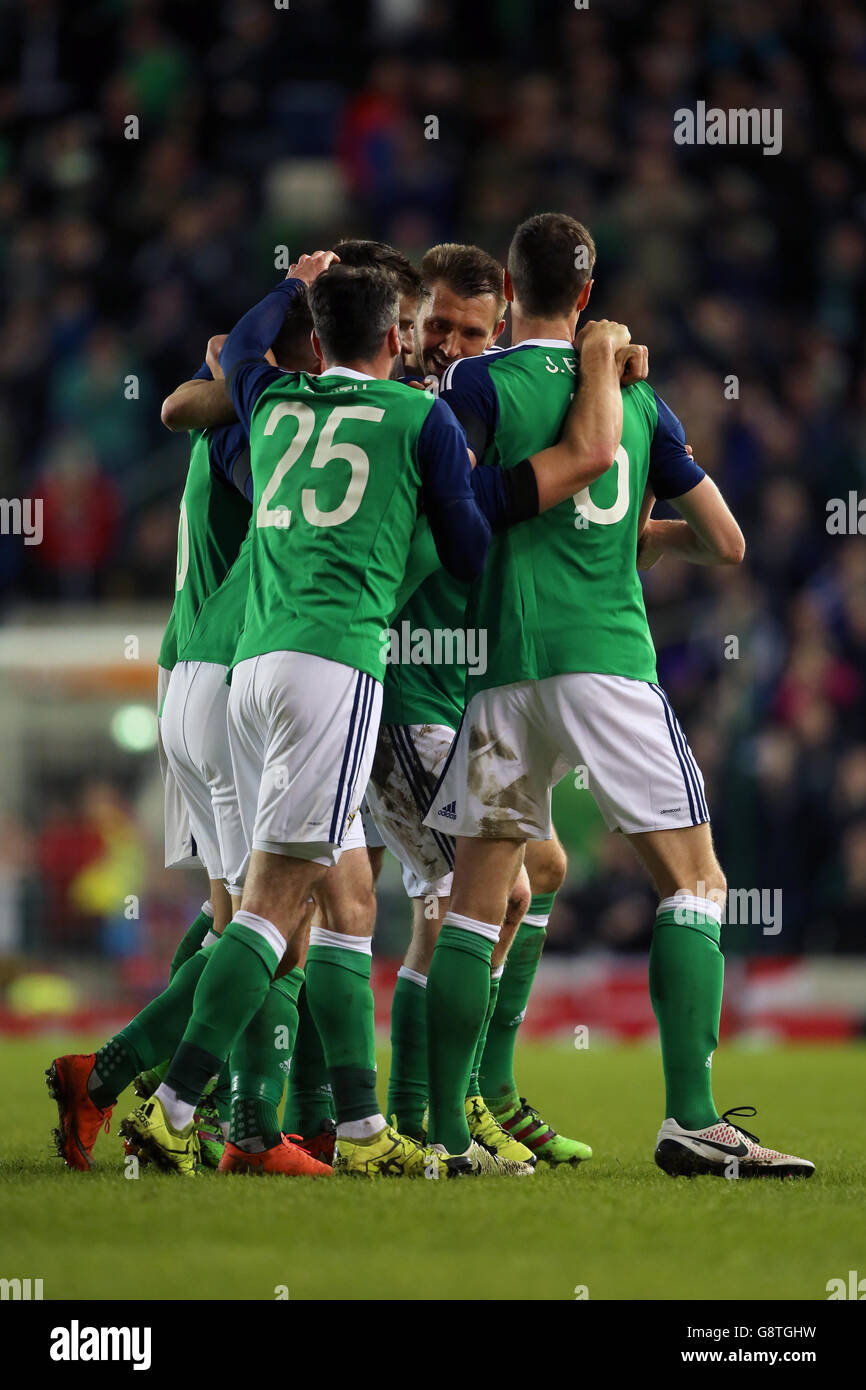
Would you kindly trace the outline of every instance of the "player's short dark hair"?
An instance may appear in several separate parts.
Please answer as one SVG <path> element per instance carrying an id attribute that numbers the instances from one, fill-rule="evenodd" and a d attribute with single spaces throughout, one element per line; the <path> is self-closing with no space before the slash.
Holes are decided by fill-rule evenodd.
<path id="1" fill-rule="evenodd" d="M 346 239 L 337 243 L 332 249 L 339 256 L 341 264 L 352 267 L 379 268 L 392 274 L 397 282 L 399 293 L 414 298 L 419 296 L 421 288 L 421 275 L 408 258 L 388 243 L 370 239 Z"/>
<path id="2" fill-rule="evenodd" d="M 394 276 L 377 268 L 362 267 L 356 268 L 334 263 L 314 281 L 309 290 L 308 297 L 314 325 L 326 361 L 334 363 L 368 359 L 377 354 L 390 327 L 398 323 L 399 294 Z"/>
<path id="3" fill-rule="evenodd" d="M 496 301 L 496 322 L 502 318 L 505 308 L 503 267 L 495 258 L 478 246 L 455 243 L 442 243 L 429 249 L 422 259 L 421 274 L 423 283 L 422 294 L 429 295 L 435 282 L 441 281 L 455 294 L 462 298 L 471 298 L 486 294 L 494 296 Z"/>
<path id="4" fill-rule="evenodd" d="M 572 311 L 583 287 L 591 277 L 596 255 L 594 240 L 587 228 L 570 216 L 559 213 L 541 213 L 526 220 L 515 231 L 508 253 L 508 268 L 517 302 L 526 314 L 537 317 L 552 317 Z"/>
<path id="5" fill-rule="evenodd" d="M 271 346 L 278 365 L 291 367 L 299 358 L 305 360 L 311 355 L 310 337 L 313 327 L 313 321 L 307 297 L 306 286 L 302 286 L 290 302 L 285 312 L 282 325 Z"/>

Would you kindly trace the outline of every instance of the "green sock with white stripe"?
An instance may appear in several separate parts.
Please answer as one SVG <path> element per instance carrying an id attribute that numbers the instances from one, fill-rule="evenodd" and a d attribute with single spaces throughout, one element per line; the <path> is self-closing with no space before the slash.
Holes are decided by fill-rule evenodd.
<path id="1" fill-rule="evenodd" d="M 428 1068 L 430 1099 L 429 1142 L 443 1144 L 449 1154 L 462 1154 L 469 1148 L 470 1137 L 465 1110 L 465 1100 L 476 1047 L 484 1022 L 490 995 L 492 953 L 499 935 L 499 924 L 484 923 L 449 911 L 446 915 L 435 947 L 427 984 Z"/>
<path id="2" fill-rule="evenodd" d="M 195 1106 L 212 1076 L 217 1075 L 240 1035 L 262 1005 L 282 956 L 283 939 L 272 923 L 250 912 L 241 910 L 216 944 L 196 987 L 191 1017 L 164 1081 L 156 1093 L 163 1104 L 175 1129 L 181 1131 L 191 1121 Z"/>
<path id="3" fill-rule="evenodd" d="M 338 1125 L 353 1123 L 380 1114 L 376 1091 L 375 1012 L 370 980 L 371 968 L 371 946 L 369 938 L 344 935 L 319 927 L 312 927 L 306 965 L 306 990 L 310 1010 L 321 1038 L 334 1100 Z"/>
<path id="4" fill-rule="evenodd" d="M 712 1093 L 711 1058 L 717 1046 L 724 977 L 724 958 L 719 948 L 721 913 L 716 903 L 680 893 L 659 903 L 649 957 L 650 996 L 659 1028 L 666 1090 L 666 1117 L 674 1118 L 684 1129 L 697 1130 L 713 1124 L 718 1117 Z"/>
<path id="5" fill-rule="evenodd" d="M 468 1098 L 479 1096 L 482 1092 L 480 1077 L 480 1070 L 487 1040 L 488 1032 L 498 999 L 504 967 L 501 966 L 491 971 L 490 994 L 486 1013 L 476 1047 L 466 1094 Z"/>
<path id="6" fill-rule="evenodd" d="M 428 1094 L 427 1067 L 426 977 L 404 965 L 399 970 L 391 1006 L 391 1062 L 386 1111 L 388 1118 L 395 1116 L 397 1130 L 414 1138 L 422 1134 Z"/>
<path id="7" fill-rule="evenodd" d="M 494 1012 L 490 1024 L 481 1065 L 481 1093 L 495 1115 L 497 1107 L 507 1109 L 519 1100 L 514 1073 L 514 1052 L 519 1030 L 524 1018 L 546 938 L 546 928 L 556 893 L 533 895 L 529 908 L 519 927 L 507 957 Z"/>
<path id="8" fill-rule="evenodd" d="M 200 949 L 208 932 L 212 930 L 214 919 L 213 909 L 209 902 L 203 905 L 199 913 L 182 938 L 176 949 L 169 968 L 169 982 L 173 979 L 178 969 Z"/>

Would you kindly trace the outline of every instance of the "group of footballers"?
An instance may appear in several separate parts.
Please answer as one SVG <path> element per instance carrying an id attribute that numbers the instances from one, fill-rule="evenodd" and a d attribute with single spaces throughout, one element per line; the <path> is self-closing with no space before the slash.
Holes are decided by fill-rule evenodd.
<path id="1" fill-rule="evenodd" d="M 477 246 L 436 245 L 418 269 L 384 242 L 346 241 L 302 259 L 225 337 L 212 337 L 203 367 L 163 403 L 164 424 L 190 433 L 190 461 L 179 517 L 176 596 L 160 655 L 160 732 L 166 807 L 166 863 L 199 858 L 210 880 L 209 898 L 177 948 L 167 989 L 94 1054 L 56 1057 L 46 1075 L 58 1107 L 57 1150 L 69 1166 L 86 1172 L 118 1097 L 131 1082 L 143 1101 L 119 1126 L 127 1151 L 166 1170 L 321 1176 L 531 1176 L 538 1162 L 580 1164 L 592 1149 L 559 1133 L 519 1094 L 513 1054 L 566 861 L 551 821 L 551 787 L 579 765 L 610 830 L 626 834 L 659 892 L 648 979 L 661 1042 L 667 1104 L 654 1159 L 667 1174 L 810 1176 L 810 1161 L 765 1148 L 714 1102 L 711 1077 L 722 999 L 721 909 L 726 885 L 713 849 L 702 776 L 658 677 L 638 573 L 669 554 L 700 565 L 739 564 L 744 538 L 718 490 L 691 456 L 681 424 L 648 384 L 647 351 L 612 320 L 576 327 L 591 293 L 595 248 L 589 230 L 566 214 L 542 213 L 517 227 L 504 268 Z M 392 996 L 391 1071 L 384 1114 L 377 1093 L 371 959 L 376 883 L 385 847 L 398 858 L 412 909 L 412 937 Z M 414 660 L 385 660 L 392 632 L 446 634 Z M 457 633 L 484 633 L 488 660 L 471 667 L 453 660 Z M 655 499 L 670 501 L 680 520 L 653 518 Z M 497 347 L 510 301 L 511 347 Z"/>

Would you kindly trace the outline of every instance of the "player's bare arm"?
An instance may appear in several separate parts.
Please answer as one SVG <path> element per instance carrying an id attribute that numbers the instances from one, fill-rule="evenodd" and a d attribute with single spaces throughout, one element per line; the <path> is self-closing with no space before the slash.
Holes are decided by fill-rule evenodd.
<path id="1" fill-rule="evenodd" d="M 587 324 L 577 337 L 576 344 L 580 352 L 580 383 L 565 421 L 561 439 L 554 445 L 530 458 L 537 479 L 540 513 L 560 503 L 592 483 L 612 466 L 622 433 L 621 375 L 627 370 L 629 385 L 647 375 L 647 348 L 631 344 L 628 327 L 611 321 L 604 320 Z"/>
<path id="2" fill-rule="evenodd" d="M 683 520 L 665 520 L 648 517 L 645 525 L 639 533 L 637 567 L 641 570 L 649 569 L 665 554 L 677 556 L 692 563 L 710 566 L 735 565 L 741 563 L 745 553 L 745 541 L 739 526 L 716 485 L 709 477 L 705 477 L 697 485 L 682 497 L 670 499 L 671 505 L 682 514 Z"/>
<path id="3" fill-rule="evenodd" d="M 231 400 L 227 397 L 223 380 L 192 379 L 178 386 L 164 401 L 161 410 L 161 422 L 172 432 L 221 427 L 238 421 Z"/>

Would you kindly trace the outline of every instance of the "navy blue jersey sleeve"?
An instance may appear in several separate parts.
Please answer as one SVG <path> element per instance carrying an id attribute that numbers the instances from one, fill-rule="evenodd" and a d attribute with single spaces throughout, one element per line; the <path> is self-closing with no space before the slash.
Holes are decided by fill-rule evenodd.
<path id="1" fill-rule="evenodd" d="M 209 458 L 211 471 L 241 492 L 252 502 L 252 481 L 249 444 L 246 429 L 240 424 L 233 424 L 213 430 L 209 440 Z"/>
<path id="2" fill-rule="evenodd" d="M 206 361 L 205 361 L 196 372 L 191 379 L 194 380 L 213 380 L 213 376 L 211 370 Z"/>
<path id="3" fill-rule="evenodd" d="M 282 281 L 261 301 L 242 317 L 229 334 L 220 354 L 220 361 L 238 418 L 248 433 L 253 407 L 263 391 L 284 374 L 264 360 L 264 355 L 279 333 L 287 307 L 296 296 L 305 291 L 304 282 L 293 278 Z"/>
<path id="4" fill-rule="evenodd" d="M 538 514 L 539 500 L 536 475 L 531 462 L 527 459 L 506 470 L 482 464 L 476 465 L 471 474 L 471 483 L 477 504 L 487 519 L 493 532 L 498 532 Z"/>
<path id="5" fill-rule="evenodd" d="M 648 479 L 649 485 L 657 499 L 666 499 L 681 496 L 695 487 L 705 476 L 704 470 L 690 457 L 685 448 L 685 432 L 681 423 L 671 410 L 656 394 L 658 421 L 651 445 Z"/>
<path id="6" fill-rule="evenodd" d="M 451 365 L 443 375 L 440 385 L 439 398 L 448 404 L 463 427 L 468 444 L 479 463 L 493 440 L 499 421 L 498 399 L 490 374 L 490 360 L 486 355 L 476 357 L 461 359 Z"/>
<path id="7" fill-rule="evenodd" d="M 475 499 L 465 435 L 450 409 L 440 400 L 435 400 L 418 437 L 417 456 L 421 476 L 423 504 L 428 516 L 437 552 L 443 565 L 453 576 L 465 580 L 475 579 L 484 569 L 492 529 Z"/>

